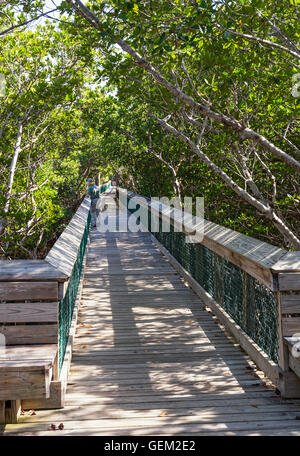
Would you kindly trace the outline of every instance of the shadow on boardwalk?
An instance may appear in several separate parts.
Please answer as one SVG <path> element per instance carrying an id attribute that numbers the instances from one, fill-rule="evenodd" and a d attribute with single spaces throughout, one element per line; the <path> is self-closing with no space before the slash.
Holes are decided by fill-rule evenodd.
<path id="1" fill-rule="evenodd" d="M 38 411 L 36 416 L 23 416 L 19 425 L 6 426 L 5 435 L 53 435 L 53 431 L 47 431 L 49 424 L 64 422 L 65 429 L 58 435 L 277 435 L 300 435 L 300 422 L 296 419 L 300 414 L 300 401 L 281 401 L 267 379 L 260 378 L 253 363 L 206 308 L 197 296 L 185 284 L 151 240 L 149 233 L 99 233 L 95 229 L 91 235 L 80 315 L 65 408 L 58 411 Z M 108 211 L 114 202 L 108 200 Z M 124 212 L 119 217 L 128 217 Z"/>

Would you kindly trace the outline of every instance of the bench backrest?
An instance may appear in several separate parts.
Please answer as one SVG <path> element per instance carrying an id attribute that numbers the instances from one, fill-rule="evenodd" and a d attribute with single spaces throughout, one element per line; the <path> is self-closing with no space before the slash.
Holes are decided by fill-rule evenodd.
<path id="1" fill-rule="evenodd" d="M 58 343 L 58 281 L 8 281 L 6 282 L 0 282 L 0 333 L 5 336 L 6 345 L 33 344 L 47 344 Z"/>

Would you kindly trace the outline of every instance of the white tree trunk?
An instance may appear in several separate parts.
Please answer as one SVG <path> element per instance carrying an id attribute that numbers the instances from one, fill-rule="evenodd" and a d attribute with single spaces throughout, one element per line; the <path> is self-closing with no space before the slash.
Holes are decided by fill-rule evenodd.
<path id="1" fill-rule="evenodd" d="M 18 130 L 16 142 L 14 147 L 14 151 L 12 160 L 10 166 L 9 174 L 8 185 L 6 193 L 6 202 L 4 208 L 4 213 L 5 215 L 0 222 L 0 233 L 2 233 L 6 225 L 6 214 L 8 213 L 10 205 L 13 185 L 15 175 L 16 167 L 19 155 L 21 148 L 21 144 L 23 129 L 23 123 L 19 123 Z"/>
<path id="2" fill-rule="evenodd" d="M 187 144 L 188 144 L 192 151 L 198 155 L 205 164 L 209 167 L 212 172 L 220 177 L 225 183 L 229 187 L 242 199 L 257 209 L 263 216 L 274 224 L 278 230 L 295 250 L 300 250 L 300 240 L 290 229 L 285 223 L 274 211 L 269 205 L 268 202 L 259 200 L 243 189 L 226 174 L 223 170 L 210 160 L 210 158 L 200 150 L 198 146 L 189 138 L 165 121 L 157 118 L 153 114 L 148 114 L 166 130 L 173 134 L 176 137 L 182 140 Z"/>

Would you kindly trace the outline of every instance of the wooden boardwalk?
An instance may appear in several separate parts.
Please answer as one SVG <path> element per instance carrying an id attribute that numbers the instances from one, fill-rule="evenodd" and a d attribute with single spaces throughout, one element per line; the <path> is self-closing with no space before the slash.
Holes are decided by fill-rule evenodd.
<path id="1" fill-rule="evenodd" d="M 33 417 L 27 414 L 21 417 L 19 424 L 6 426 L 4 435 L 106 435 L 110 436 L 132 435 L 300 435 L 300 401 L 282 401 L 270 384 L 233 339 L 195 294 L 183 281 L 152 242 L 148 233 L 100 233 L 94 229 L 91 233 L 91 241 L 88 254 L 81 307 L 66 398 L 65 409 L 37 411 Z M 64 431 L 49 431 L 50 424 L 64 424 Z"/>

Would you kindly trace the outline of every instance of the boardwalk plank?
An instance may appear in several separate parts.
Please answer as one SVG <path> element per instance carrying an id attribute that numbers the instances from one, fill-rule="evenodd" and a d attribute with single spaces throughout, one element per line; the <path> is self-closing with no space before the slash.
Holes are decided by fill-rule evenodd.
<path id="1" fill-rule="evenodd" d="M 282 401 L 268 381 L 234 340 L 194 293 L 185 284 L 151 240 L 148 233 L 100 233 L 93 229 L 90 234 L 91 241 L 87 261 L 80 313 L 64 410 L 39 410 L 35 416 L 23 415 L 19 424 L 6 426 L 4 435 L 105 435 L 109 436 L 132 435 L 300 435 L 300 422 L 296 418 L 300 413 L 300 401 Z M 65 430 L 57 432 L 48 431 L 49 423 L 65 424 Z M 115 204 L 107 195 L 108 211 Z M 119 217 L 127 217 L 124 212 Z"/>

